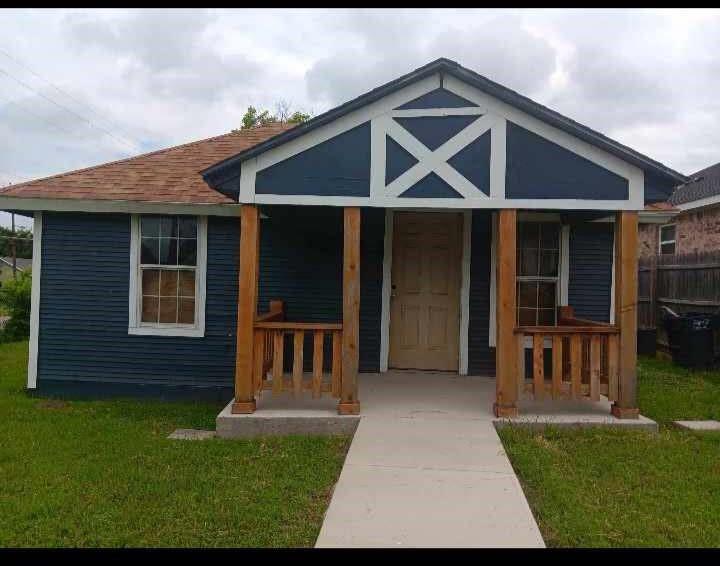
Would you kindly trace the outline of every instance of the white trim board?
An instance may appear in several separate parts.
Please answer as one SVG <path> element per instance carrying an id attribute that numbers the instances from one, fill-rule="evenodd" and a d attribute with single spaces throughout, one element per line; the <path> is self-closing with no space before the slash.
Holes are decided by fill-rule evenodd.
<path id="1" fill-rule="evenodd" d="M 131 217 L 130 266 L 128 303 L 128 334 L 133 335 L 175 336 L 190 337 L 204 337 L 205 327 L 206 291 L 207 267 L 207 216 L 198 216 L 197 231 L 197 245 L 195 295 L 195 325 L 145 325 L 140 323 L 141 300 L 140 285 L 140 263 L 139 259 L 140 241 L 140 216 L 134 213 Z"/>
<path id="2" fill-rule="evenodd" d="M 42 247 L 43 216 L 42 212 L 36 212 L 34 216 L 33 229 L 33 246 L 31 292 L 31 304 L 29 350 L 27 381 L 27 389 L 37 389 L 40 318 L 41 280 Z"/>
<path id="3" fill-rule="evenodd" d="M 472 210 L 463 211 L 461 275 L 459 336 L 458 347 L 458 375 L 467 375 L 468 371 L 469 314 L 470 271 L 471 253 L 472 219 Z M 394 210 L 387 208 L 385 216 L 385 225 L 381 303 L 380 373 L 388 371 L 389 363 L 389 342 L 391 318 L 390 304 L 392 280 L 392 261 L 394 222 Z M 429 210 L 426 212 L 440 212 Z"/>

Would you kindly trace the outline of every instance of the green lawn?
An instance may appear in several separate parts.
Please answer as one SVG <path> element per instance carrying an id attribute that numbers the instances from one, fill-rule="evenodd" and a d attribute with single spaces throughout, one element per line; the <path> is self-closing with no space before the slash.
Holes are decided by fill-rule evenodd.
<path id="1" fill-rule="evenodd" d="M 312 546 L 318 533 L 331 489 L 337 479 L 348 444 L 348 437 L 326 438 L 297 437 L 242 441 L 238 440 L 176 441 L 165 439 L 174 428 L 212 428 L 219 407 L 213 404 L 125 400 L 60 402 L 30 397 L 24 391 L 27 356 L 27 342 L 0 345 L 0 546 Z"/>
<path id="2" fill-rule="evenodd" d="M 692 373 L 653 359 L 642 359 L 639 366 L 639 402 L 642 413 L 658 421 L 661 425 L 659 434 L 618 430 L 547 431 L 539 433 L 517 428 L 504 428 L 501 435 L 548 546 L 564 547 L 659 546 L 720 546 L 720 433 L 693 433 L 673 428 L 670 421 L 678 419 L 720 419 L 720 372 Z"/>

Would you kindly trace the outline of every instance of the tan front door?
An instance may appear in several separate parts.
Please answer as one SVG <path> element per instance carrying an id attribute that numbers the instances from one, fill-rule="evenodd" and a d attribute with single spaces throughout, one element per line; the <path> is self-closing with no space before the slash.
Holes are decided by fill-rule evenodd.
<path id="1" fill-rule="evenodd" d="M 456 213 L 415 212 L 395 212 L 394 216 L 391 294 L 389 366 L 394 368 L 457 371 L 459 366 L 458 355 L 459 331 L 462 214 Z"/>

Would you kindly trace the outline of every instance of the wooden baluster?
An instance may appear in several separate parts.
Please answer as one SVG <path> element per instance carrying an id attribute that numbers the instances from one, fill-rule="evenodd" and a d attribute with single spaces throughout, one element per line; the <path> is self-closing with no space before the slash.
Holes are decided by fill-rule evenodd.
<path id="1" fill-rule="evenodd" d="M 526 375 L 525 352 L 525 335 L 521 333 L 516 334 L 517 340 L 517 370 L 518 374 L 517 379 L 517 398 L 521 398 L 524 394 L 524 388 Z"/>
<path id="2" fill-rule="evenodd" d="M 533 372 L 534 396 L 536 400 L 542 400 L 544 397 L 545 388 L 544 375 L 544 335 L 536 333 L 533 336 Z"/>
<path id="3" fill-rule="evenodd" d="M 332 370 L 331 368 L 332 377 L 331 393 L 333 397 L 339 397 L 340 393 L 342 372 L 342 331 L 334 331 L 332 334 Z"/>
<path id="4" fill-rule="evenodd" d="M 592 401 L 600 401 L 600 373 L 601 359 L 600 355 L 601 345 L 601 339 L 600 335 L 592 335 L 590 342 L 590 397 Z"/>
<path id="5" fill-rule="evenodd" d="M 570 347 L 571 361 L 571 396 L 574 400 L 582 396 L 581 378 L 582 374 L 582 338 L 580 334 L 571 335 Z"/>
<path id="6" fill-rule="evenodd" d="M 563 337 L 560 335 L 554 335 L 552 338 L 552 399 L 560 399 L 562 395 L 563 363 Z"/>
<path id="7" fill-rule="evenodd" d="M 254 339 L 254 348 L 255 350 L 253 358 L 254 366 L 254 390 L 256 393 L 262 391 L 263 379 L 264 378 L 263 371 L 265 364 L 265 334 L 265 330 L 259 329 L 255 330 Z"/>
<path id="8" fill-rule="evenodd" d="M 284 376 L 283 367 L 284 333 L 281 329 L 274 332 L 273 353 L 272 378 L 272 390 L 274 394 L 283 392 L 283 382 Z"/>
<path id="9" fill-rule="evenodd" d="M 619 362 L 618 343 L 618 337 L 615 333 L 608 336 L 608 398 L 611 402 L 617 400 L 618 394 L 618 366 Z"/>
<path id="10" fill-rule="evenodd" d="M 321 391 L 323 372 L 323 350 L 324 332 L 321 330 L 315 330 L 313 338 L 313 383 L 312 394 L 313 398 L 317 398 L 321 397 Z"/>
<path id="11" fill-rule="evenodd" d="M 294 344 L 293 367 L 293 396 L 301 395 L 303 383 L 303 363 L 304 331 L 300 330 L 294 330 Z"/>

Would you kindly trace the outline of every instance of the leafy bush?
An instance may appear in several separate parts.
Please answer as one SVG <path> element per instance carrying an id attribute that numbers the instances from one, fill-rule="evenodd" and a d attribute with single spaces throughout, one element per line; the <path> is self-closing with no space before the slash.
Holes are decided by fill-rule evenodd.
<path id="1" fill-rule="evenodd" d="M 17 279 L 4 282 L 0 288 L 0 304 L 10 317 L 0 334 L 0 341 L 11 341 L 20 340 L 29 336 L 30 324 L 31 296 L 31 277 L 30 273 L 19 273 Z"/>

